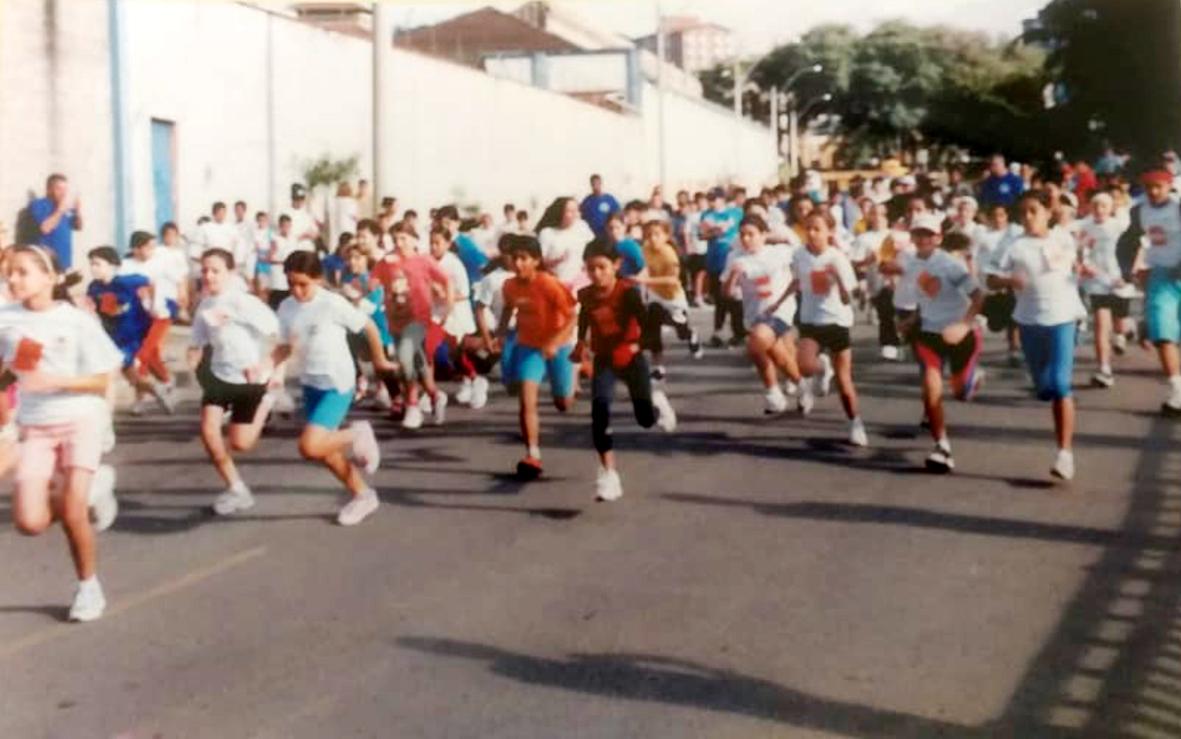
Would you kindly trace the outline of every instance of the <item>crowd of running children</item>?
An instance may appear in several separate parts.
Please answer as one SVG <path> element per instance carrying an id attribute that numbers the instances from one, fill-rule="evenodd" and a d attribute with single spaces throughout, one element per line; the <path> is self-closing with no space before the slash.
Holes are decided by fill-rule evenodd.
<path id="1" fill-rule="evenodd" d="M 247 222 L 245 203 L 235 204 L 236 225 L 219 202 L 187 239 L 174 226 L 132 234 L 127 255 L 107 245 L 89 251 L 90 282 L 83 292 L 43 246 L 16 245 L 3 250 L 4 295 L 0 313 L 4 429 L 0 437 L 0 471 L 15 470 L 14 521 L 20 531 L 36 535 L 61 520 L 80 582 L 69 617 L 82 621 L 99 618 L 106 603 L 95 573 L 95 533 L 110 526 L 117 513 L 114 470 L 100 461 L 113 447 L 114 379 L 119 371 L 135 391 L 135 415 L 153 398 L 168 414 L 175 413 L 173 381 L 161 348 L 174 321 L 192 323 L 188 362 L 202 389 L 199 435 L 225 490 L 212 501 L 215 514 L 231 515 L 255 504 L 233 458 L 255 446 L 272 411 L 293 411 L 286 368 L 297 368 L 304 424 L 297 443 L 302 457 L 329 468 L 351 495 L 337 515 L 340 525 L 357 525 L 380 506 L 369 480 L 380 464 L 380 448 L 370 422 L 345 423 L 354 404 L 370 400 L 386 408 L 406 430 L 445 422 L 449 397 L 439 382 L 458 382 L 454 401 L 478 410 L 487 404 L 494 374 L 518 400 L 524 453 L 516 473 L 526 481 L 541 476 L 540 392 L 546 382 L 557 410 L 570 411 L 582 376 L 590 384 L 592 440 L 600 461 L 595 497 L 610 502 L 624 493 L 613 450 L 611 406 L 617 380 L 626 385 L 638 424 L 674 432 L 677 418 L 665 390 L 664 328 L 671 328 L 693 359 L 703 356 L 703 343 L 689 323 L 690 308 L 713 304 L 713 347 L 744 347 L 761 383 L 767 415 L 785 413 L 792 395 L 805 416 L 835 381 L 854 447 L 870 444 L 855 388 L 850 333 L 858 310 L 877 323 L 883 361 L 898 361 L 908 352 L 919 367 L 924 423 L 935 442 L 925 466 L 943 474 L 955 469 L 943 402 L 945 374 L 957 399 L 970 401 L 981 389 L 982 330 L 1005 333 L 1013 360 L 1023 354 L 1038 397 L 1052 403 L 1057 452 L 1050 473 L 1066 481 L 1074 477 L 1072 375 L 1076 338 L 1090 302 L 1099 387 L 1114 385 L 1113 355 L 1125 352 L 1130 336 L 1156 346 L 1170 388 L 1162 411 L 1181 415 L 1181 213 L 1172 172 L 1163 167 L 1144 172 L 1135 191 L 1116 173 L 1086 188 L 1066 169 L 1028 181 L 997 157 L 977 189 L 954 170 L 944 182 L 907 176 L 823 187 L 811 174 L 750 197 L 739 187 L 679 195 L 671 206 L 657 189 L 649 200 L 620 205 L 594 176 L 586 199 L 557 198 L 535 224 L 509 204 L 500 223 L 486 217 L 466 223 L 454 205 L 440 208 L 422 221 L 387 198 L 373 217 L 335 225 L 337 249 L 325 251 L 301 185 L 292 188 L 293 206 L 272 225 L 266 212 Z M 1129 308 L 1143 294 L 1144 319 L 1138 327 Z"/>

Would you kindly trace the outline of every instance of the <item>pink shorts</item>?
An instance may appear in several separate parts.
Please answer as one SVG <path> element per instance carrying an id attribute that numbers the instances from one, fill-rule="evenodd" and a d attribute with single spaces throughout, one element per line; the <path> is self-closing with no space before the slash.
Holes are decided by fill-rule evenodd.
<path id="1" fill-rule="evenodd" d="M 38 483 L 50 481 L 56 471 L 77 468 L 93 472 L 98 468 L 102 455 L 101 436 L 92 425 L 89 429 L 82 421 L 68 423 L 22 427 L 16 476 L 17 482 Z"/>

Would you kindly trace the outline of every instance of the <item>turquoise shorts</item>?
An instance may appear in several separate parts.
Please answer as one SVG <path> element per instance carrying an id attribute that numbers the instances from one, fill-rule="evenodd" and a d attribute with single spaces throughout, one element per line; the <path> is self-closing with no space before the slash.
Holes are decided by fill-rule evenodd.
<path id="1" fill-rule="evenodd" d="M 335 430 L 341 427 L 349 412 L 353 398 L 353 392 L 342 392 L 336 389 L 325 390 L 309 386 L 303 386 L 303 408 L 307 425 L 315 425 L 331 430 Z"/>
<path id="2" fill-rule="evenodd" d="M 576 370 L 575 365 L 569 360 L 574 345 L 567 345 L 559 348 L 553 359 L 545 359 L 540 349 L 516 344 L 513 348 L 508 364 L 510 381 L 514 383 L 532 382 L 539 385 L 548 378 L 553 398 L 568 398 L 573 396 L 575 388 Z"/>
<path id="3" fill-rule="evenodd" d="M 1172 277 L 1169 269 L 1154 269 L 1150 274 L 1146 290 L 1145 307 L 1149 340 L 1154 343 L 1181 343 L 1181 281 Z"/>

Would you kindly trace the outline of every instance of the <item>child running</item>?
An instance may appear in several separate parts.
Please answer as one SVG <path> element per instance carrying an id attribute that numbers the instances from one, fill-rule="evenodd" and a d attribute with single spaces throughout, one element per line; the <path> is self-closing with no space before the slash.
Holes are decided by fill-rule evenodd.
<path id="1" fill-rule="evenodd" d="M 1005 253 L 988 279 L 993 288 L 1012 288 L 1017 298 L 1013 317 L 1019 328 L 1021 345 L 1040 400 L 1052 402 L 1058 452 L 1050 475 L 1063 480 L 1071 480 L 1076 473 L 1072 445 L 1075 422 L 1075 407 L 1072 395 L 1072 376 L 1077 322 L 1086 316 L 1079 296 L 1076 278 L 1076 248 L 1050 232 L 1051 200 L 1044 191 L 1030 191 L 1022 195 L 1017 207 L 1026 232 Z"/>
<path id="2" fill-rule="evenodd" d="M 729 268 L 725 288 L 727 292 L 737 285 L 741 288 L 748 353 L 764 385 L 766 414 L 780 414 L 787 410 L 788 400 L 778 381 L 777 370 L 781 370 L 793 384 L 800 384 L 801 376 L 796 360 L 796 348 L 791 332 L 796 310 L 795 296 L 780 300 L 792 282 L 792 263 L 794 248 L 789 246 L 769 246 L 766 242 L 768 225 L 759 215 L 748 215 L 741 223 L 739 236 L 742 252 L 736 255 Z M 809 384 L 805 382 L 800 397 L 800 407 L 809 413 L 813 401 Z"/>
<path id="3" fill-rule="evenodd" d="M 91 621 L 101 617 L 107 603 L 96 573 L 96 545 L 94 533 L 110 527 L 117 513 L 113 469 L 100 463 L 102 438 L 95 430 L 107 413 L 105 397 L 113 374 L 122 365 L 122 355 L 91 315 L 54 296 L 58 272 L 52 255 L 41 247 L 15 246 L 9 261 L 6 277 L 15 303 L 0 307 L 0 354 L 6 367 L 18 377 L 18 422 L 21 438 L 12 511 L 16 529 L 27 535 L 41 535 L 55 520 L 60 520 L 67 538 L 79 583 L 68 617 L 73 621 Z M 60 486 L 56 495 L 51 488 L 55 475 L 60 475 Z M 95 522 L 92 528 L 88 508 L 94 508 Z"/>
<path id="4" fill-rule="evenodd" d="M 352 403 L 355 377 L 347 339 L 348 333 L 365 332 L 377 372 L 393 371 L 394 367 L 385 358 L 378 329 L 368 317 L 353 307 L 343 297 L 323 288 L 320 258 L 314 252 L 298 251 L 287 257 L 284 268 L 291 295 L 279 307 L 280 341 L 273 354 L 273 363 L 278 366 L 297 353 L 302 366 L 303 406 L 306 424 L 299 438 L 299 451 L 305 459 L 322 463 L 344 484 L 353 498 L 338 511 L 337 522 L 345 527 L 358 524 L 379 507 L 377 492 L 366 482 L 362 472 L 372 475 L 380 465 L 380 452 L 374 432 L 367 421 L 354 422 L 347 430 L 340 430 Z"/>
<path id="5" fill-rule="evenodd" d="M 215 499 L 212 507 L 215 514 L 224 516 L 250 509 L 255 504 L 252 493 L 239 474 L 231 453 L 250 451 L 257 442 L 275 398 L 266 388 L 270 373 L 263 360 L 279 331 L 278 318 L 263 301 L 236 286 L 234 257 L 228 250 L 214 248 L 203 255 L 201 276 L 205 294 L 194 317 L 188 359 L 202 389 L 200 430 L 203 446 L 227 489 Z M 223 418 L 229 413 L 228 443 L 222 432 Z"/>
<path id="6" fill-rule="evenodd" d="M 856 283 L 856 277 L 848 258 L 831 243 L 830 214 L 815 212 L 805 217 L 806 246 L 795 251 L 792 261 L 793 284 L 780 300 L 786 300 L 795 292 L 799 293 L 799 322 L 800 336 L 798 361 L 801 374 L 805 379 L 801 383 L 801 411 L 806 413 L 811 409 L 802 402 L 807 390 L 803 387 L 809 380 L 825 372 L 825 365 L 820 358 L 823 351 L 831 355 L 843 407 L 850 422 L 849 441 L 855 447 L 868 447 L 868 438 L 864 424 L 859 414 L 858 399 L 852 375 L 852 357 L 850 333 L 854 318 L 851 295 Z"/>
<path id="7" fill-rule="evenodd" d="M 571 361 L 582 362 L 589 338 L 593 360 L 592 383 L 592 436 L 600 462 L 596 485 L 596 498 L 603 501 L 617 501 L 623 494 L 622 483 L 616 467 L 610 418 L 616 380 L 622 380 L 627 386 L 637 422 L 645 429 L 658 423 L 667 432 L 675 431 L 676 417 L 664 391 L 653 390 L 648 365 L 640 346 L 646 312 L 639 291 L 631 281 L 618 276 L 623 260 L 611 238 L 598 237 L 588 246 L 584 254 L 585 265 L 591 284 L 579 291 L 578 341 Z"/>
<path id="8" fill-rule="evenodd" d="M 931 214 L 921 214 L 911 222 L 911 236 L 916 252 L 906 267 L 918 289 L 918 315 L 912 320 L 920 322 L 915 337 L 915 352 L 922 371 L 922 401 L 935 446 L 925 462 L 927 469 L 945 474 L 955 469 L 946 428 L 943 401 L 943 371 L 945 364 L 950 365 L 953 392 L 959 400 L 972 400 L 983 381 L 984 371 L 977 366 L 983 345 L 981 331 L 974 321 L 983 303 L 983 292 L 973 277 L 965 258 L 971 242 L 962 231 L 949 234 L 945 249 L 939 249 L 942 232 L 941 219 Z"/>
<path id="9" fill-rule="evenodd" d="M 123 275 L 142 275 L 148 278 L 150 285 L 150 302 L 151 324 L 137 355 L 141 376 L 151 374 L 161 385 L 157 394 L 167 413 L 172 414 L 176 408 L 173 398 L 174 383 L 163 357 L 163 347 L 173 322 L 180 317 L 180 305 L 188 302 L 185 295 L 187 266 L 178 253 L 158 248 L 153 233 L 138 231 L 131 235 L 131 258 L 124 262 L 119 273 Z M 144 397 L 139 395 L 132 409 L 133 416 L 143 413 Z"/>
<path id="10" fill-rule="evenodd" d="M 576 365 L 571 361 L 572 337 L 577 321 L 574 296 L 556 277 L 541 269 L 542 253 L 539 242 L 533 236 L 515 236 L 510 251 L 515 276 L 504 283 L 503 292 L 505 305 L 496 334 L 502 341 L 506 339 L 510 321 L 516 317 L 516 339 L 508 362 L 510 382 L 519 389 L 521 430 L 527 454 L 517 465 L 517 476 L 524 480 L 536 480 L 542 473 L 540 444 L 539 391 L 541 382 L 548 378 L 555 407 L 563 413 L 572 408 L 575 392 Z"/>
<path id="11" fill-rule="evenodd" d="M 679 340 L 688 342 L 690 357 L 700 359 L 704 354 L 699 336 L 689 323 L 688 302 L 681 281 L 681 264 L 672 242 L 672 231 L 668 221 L 654 220 L 644 224 L 643 261 L 645 266 L 635 281 L 647 288 L 647 315 L 644 323 L 645 347 L 651 352 L 653 379 L 662 381 L 667 374 L 663 364 L 663 327 L 668 325 L 673 327 Z"/>
<path id="12" fill-rule="evenodd" d="M 1092 385 L 1102 388 L 1111 388 L 1115 382 L 1112 367 L 1112 349 L 1126 347 L 1126 340 L 1120 326 L 1129 314 L 1130 300 L 1122 292 L 1127 286 L 1123 280 L 1117 257 L 1117 244 L 1125 228 L 1114 218 L 1114 200 L 1108 193 L 1100 192 L 1091 196 L 1091 215 L 1079 225 L 1080 272 L 1085 278 L 1083 286 L 1089 296 L 1094 324 L 1094 341 L 1098 371 L 1092 376 Z"/>

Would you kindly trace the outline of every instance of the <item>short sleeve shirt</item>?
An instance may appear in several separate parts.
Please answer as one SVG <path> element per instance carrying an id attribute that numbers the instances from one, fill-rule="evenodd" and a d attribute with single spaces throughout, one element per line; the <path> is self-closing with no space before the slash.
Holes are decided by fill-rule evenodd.
<path id="1" fill-rule="evenodd" d="M 302 384 L 318 389 L 351 392 L 355 385 L 355 370 L 346 335 L 363 330 L 370 319 L 343 297 L 320 287 L 309 301 L 301 302 L 294 297 L 287 297 L 280 306 L 278 313 L 281 341 L 292 346 L 303 365 Z"/>
<path id="2" fill-rule="evenodd" d="M 792 272 L 799 285 L 799 320 L 804 325 L 836 325 L 849 328 L 853 326 L 854 315 L 852 306 L 841 300 L 838 282 L 850 293 L 856 285 L 856 277 L 848 258 L 838 249 L 831 247 L 815 255 L 807 248 L 796 249 L 792 261 Z M 835 275 L 829 272 L 830 267 L 835 270 Z"/>
<path id="3" fill-rule="evenodd" d="M 68 210 L 63 216 L 56 227 L 47 234 L 41 234 L 39 238 L 39 244 L 52 250 L 57 258 L 59 266 L 64 270 L 72 268 L 72 239 L 75 221 L 75 214 L 73 210 Z M 43 197 L 32 201 L 29 206 L 29 213 L 33 219 L 39 226 L 52 216 L 56 207 L 51 199 Z"/>
<path id="4" fill-rule="evenodd" d="M 1072 244 L 1051 234 L 1041 238 L 1024 236 L 1016 241 L 1002 258 L 998 266 L 1000 273 L 1020 276 L 1025 282 L 1024 288 L 1016 292 L 1017 299 L 1013 317 L 1018 324 L 1050 326 L 1072 322 L 1085 317 L 1085 310 L 1079 297 L 1077 281 L 1073 269 L 1077 252 Z"/>
<path id="5" fill-rule="evenodd" d="M 574 316 L 575 296 L 553 275 L 542 272 L 527 282 L 516 276 L 505 281 L 503 292 L 506 310 L 515 311 L 517 322 L 517 341 L 520 345 L 533 348 L 541 348 L 555 338 L 557 334 Z"/>
<path id="6" fill-rule="evenodd" d="M 945 251 L 937 249 L 926 260 L 916 255 L 907 262 L 907 269 L 912 272 L 912 279 L 917 288 L 918 308 L 921 318 L 923 332 L 938 332 L 962 319 L 970 303 L 969 296 L 980 287 L 964 262 Z"/>
<path id="7" fill-rule="evenodd" d="M 262 361 L 265 341 L 279 333 L 279 320 L 268 306 L 254 296 L 242 290 L 232 289 L 215 296 L 209 296 L 201 301 L 194 317 L 190 342 L 195 347 L 211 346 L 212 350 L 210 369 L 214 376 L 226 383 L 241 384 L 248 382 L 246 370 L 259 365 Z"/>

